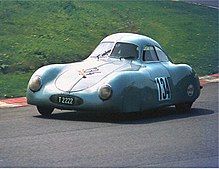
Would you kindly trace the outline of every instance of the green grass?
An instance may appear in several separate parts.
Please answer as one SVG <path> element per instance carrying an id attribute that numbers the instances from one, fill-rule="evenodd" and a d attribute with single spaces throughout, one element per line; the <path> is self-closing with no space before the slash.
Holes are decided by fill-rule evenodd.
<path id="1" fill-rule="evenodd" d="M 31 72 L 23 74 L 19 73 L 14 73 L 4 74 L 0 74 L 1 79 L 0 81 L 0 85 L 1 89 L 0 89 L 2 93 L 1 92 L 1 97 L 9 98 L 12 97 L 17 97 L 24 96 L 25 92 L 26 92 L 26 88 L 28 81 L 31 76 Z"/>
<path id="2" fill-rule="evenodd" d="M 54 63 L 67 63 L 81 60 L 87 57 L 92 51 L 102 38 L 110 34 L 118 32 L 130 32 L 142 34 L 152 37 L 162 45 L 175 63 L 188 63 L 196 70 L 199 75 L 203 75 L 218 72 L 218 10 L 200 6 L 193 5 L 181 2 L 163 1 L 90 1 L 49 0 L 12 1 L 0 0 L 0 97 L 9 96 L 21 96 L 25 95 L 25 90 L 28 80 L 32 72 L 41 66 Z"/>

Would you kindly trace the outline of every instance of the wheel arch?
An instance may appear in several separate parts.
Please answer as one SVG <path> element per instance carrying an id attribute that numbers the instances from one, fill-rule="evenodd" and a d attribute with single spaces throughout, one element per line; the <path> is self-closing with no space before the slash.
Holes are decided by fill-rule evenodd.
<path id="1" fill-rule="evenodd" d="M 174 95 L 173 94 L 174 99 L 173 99 L 175 104 L 178 103 L 189 102 L 193 102 L 199 97 L 200 93 L 200 85 L 198 76 L 193 68 L 186 64 L 171 64 L 169 68 L 169 72 L 171 76 L 172 80 L 173 87 L 173 91 Z M 194 91 L 192 95 L 190 96 L 188 92 L 188 90 L 189 86 L 194 88 Z"/>

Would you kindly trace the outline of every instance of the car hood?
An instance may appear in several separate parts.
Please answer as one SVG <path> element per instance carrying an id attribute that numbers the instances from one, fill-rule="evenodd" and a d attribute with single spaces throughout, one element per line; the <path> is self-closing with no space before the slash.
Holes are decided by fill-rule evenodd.
<path id="1" fill-rule="evenodd" d="M 121 60 L 115 59 L 109 60 L 105 60 L 87 59 L 86 61 L 80 62 L 70 64 L 64 71 L 59 74 L 55 81 L 55 84 L 58 89 L 67 92 L 71 92 L 80 91 L 88 88 L 91 87 L 96 84 L 104 78 L 114 72 L 121 71 L 130 70 L 134 70 L 139 69 L 140 66 L 133 66 L 132 62 L 128 60 Z"/>

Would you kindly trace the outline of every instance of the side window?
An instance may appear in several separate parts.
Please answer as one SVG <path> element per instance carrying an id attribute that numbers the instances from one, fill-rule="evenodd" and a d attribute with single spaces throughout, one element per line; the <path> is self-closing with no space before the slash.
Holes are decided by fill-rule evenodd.
<path id="1" fill-rule="evenodd" d="M 158 60 L 155 50 L 153 46 L 147 46 L 144 48 L 143 55 L 143 61 L 158 61 Z"/>
<path id="2" fill-rule="evenodd" d="M 169 61 L 168 57 L 167 56 L 160 48 L 156 47 L 155 47 L 158 57 L 161 62 Z"/>

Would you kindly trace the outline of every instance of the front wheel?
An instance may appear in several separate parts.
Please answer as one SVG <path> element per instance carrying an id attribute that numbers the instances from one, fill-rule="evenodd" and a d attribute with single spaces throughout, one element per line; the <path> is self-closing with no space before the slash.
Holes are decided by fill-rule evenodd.
<path id="1" fill-rule="evenodd" d="M 37 109 L 40 114 L 44 116 L 48 116 L 51 115 L 54 109 L 55 108 L 49 107 L 37 106 Z"/>
<path id="2" fill-rule="evenodd" d="M 193 102 L 188 102 L 186 103 L 180 103 L 175 105 L 176 109 L 176 111 L 181 113 L 186 112 L 190 112 L 191 110 L 191 109 Z"/>

